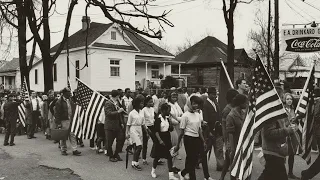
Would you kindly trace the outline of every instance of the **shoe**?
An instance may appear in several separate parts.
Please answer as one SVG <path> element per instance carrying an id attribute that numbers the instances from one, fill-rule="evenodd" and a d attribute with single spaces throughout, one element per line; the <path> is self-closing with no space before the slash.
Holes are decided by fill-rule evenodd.
<path id="1" fill-rule="evenodd" d="M 115 158 L 111 157 L 110 156 L 109 161 L 113 162 L 117 162 L 118 160 Z"/>
<path id="2" fill-rule="evenodd" d="M 155 172 L 155 170 L 156 169 L 152 168 L 151 175 L 152 178 L 156 178 L 157 176 Z"/>
<path id="3" fill-rule="evenodd" d="M 32 138 L 36 138 L 38 137 L 32 136 L 30 137 Z"/>
<path id="4" fill-rule="evenodd" d="M 190 177 L 188 172 L 184 177 L 185 180 L 190 180 Z"/>
<path id="5" fill-rule="evenodd" d="M 27 137 L 28 139 L 32 139 L 32 137 L 28 136 Z"/>
<path id="6" fill-rule="evenodd" d="M 172 171 L 176 174 L 181 171 L 179 168 L 173 167 L 172 166 Z"/>
<path id="7" fill-rule="evenodd" d="M 105 151 L 103 149 L 99 149 L 98 151 L 99 153 L 103 153 Z"/>
<path id="8" fill-rule="evenodd" d="M 142 168 L 138 165 L 132 165 L 132 166 L 135 170 L 142 171 Z"/>
<path id="9" fill-rule="evenodd" d="M 293 179 L 300 180 L 300 178 L 296 176 L 292 173 L 289 173 L 288 176 L 288 178 Z"/>
<path id="10" fill-rule="evenodd" d="M 10 144 L 6 142 L 2 145 L 7 146 Z"/>
<path id="11" fill-rule="evenodd" d="M 179 178 L 175 177 L 173 172 L 169 172 L 169 180 L 179 180 Z"/>
<path id="12" fill-rule="evenodd" d="M 123 161 L 123 160 L 118 154 L 115 158 L 118 160 L 116 161 Z"/>
<path id="13" fill-rule="evenodd" d="M 58 143 L 60 142 L 56 140 L 55 139 L 54 144 Z"/>
<path id="14" fill-rule="evenodd" d="M 90 147 L 91 150 L 96 150 L 96 147 Z"/>
<path id="15" fill-rule="evenodd" d="M 143 165 L 148 165 L 150 164 L 146 161 L 148 160 L 143 160 Z"/>
<path id="16" fill-rule="evenodd" d="M 81 142 L 80 147 L 84 147 L 84 144 L 82 143 Z"/>
<path id="17" fill-rule="evenodd" d="M 81 152 L 77 150 L 75 150 L 74 152 L 73 150 L 73 155 L 78 156 L 82 155 L 81 154 Z"/>
<path id="18" fill-rule="evenodd" d="M 203 179 L 205 180 L 216 180 L 210 177 L 206 178 Z"/>
<path id="19" fill-rule="evenodd" d="M 180 180 L 184 180 L 186 179 L 182 176 L 181 171 L 178 172 L 179 178 Z"/>
<path id="20" fill-rule="evenodd" d="M 61 155 L 66 156 L 69 154 L 65 151 L 63 151 L 62 150 Z"/>
<path id="21" fill-rule="evenodd" d="M 8 145 L 12 146 L 15 146 L 15 143 L 11 143 Z"/>

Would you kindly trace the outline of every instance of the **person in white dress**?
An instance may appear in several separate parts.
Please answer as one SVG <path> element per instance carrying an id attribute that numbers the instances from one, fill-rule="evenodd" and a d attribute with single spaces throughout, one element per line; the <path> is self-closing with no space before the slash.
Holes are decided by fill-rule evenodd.
<path id="1" fill-rule="evenodd" d="M 181 108 L 180 107 L 177 102 L 178 98 L 178 94 L 176 92 L 172 92 L 168 99 L 169 102 L 167 103 L 170 105 L 171 109 L 170 113 L 171 117 L 171 121 L 174 127 L 174 129 L 171 133 L 171 138 L 172 144 L 173 146 L 177 146 L 178 138 L 178 134 L 180 134 L 180 124 L 181 118 L 183 114 L 183 112 Z M 178 154 L 177 159 L 182 159 Z"/>
<path id="2" fill-rule="evenodd" d="M 132 103 L 133 107 L 133 110 L 129 113 L 126 132 L 127 139 L 130 139 L 130 142 L 134 145 L 134 149 L 132 165 L 133 168 L 139 171 L 143 170 L 142 169 L 139 165 L 139 158 L 142 148 L 143 136 L 143 132 L 142 128 L 146 128 L 145 123 L 144 117 L 143 113 L 141 109 L 142 109 L 144 105 L 143 101 L 139 98 L 135 98 Z"/>

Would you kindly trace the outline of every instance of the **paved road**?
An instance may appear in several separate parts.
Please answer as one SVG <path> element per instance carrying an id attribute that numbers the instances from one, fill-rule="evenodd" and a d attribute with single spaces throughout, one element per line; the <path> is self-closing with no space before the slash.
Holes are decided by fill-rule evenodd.
<path id="1" fill-rule="evenodd" d="M 65 157 L 60 155 L 57 145 L 50 141 L 46 140 L 42 134 L 38 133 L 35 135 L 39 138 L 30 140 L 23 136 L 16 136 L 16 146 L 11 147 L 7 146 L 7 147 L 2 146 L 4 135 L 0 133 L 0 179 L 11 180 L 30 179 L 34 180 L 47 179 L 69 179 L 100 180 L 116 180 L 120 179 L 137 180 L 147 180 L 152 179 L 150 175 L 152 158 L 148 158 L 150 165 L 146 166 L 142 165 L 144 171 L 138 172 L 131 168 L 125 169 L 125 162 L 119 162 L 113 163 L 109 162 L 107 157 L 102 154 L 98 155 L 88 147 L 90 142 L 85 141 L 85 147 L 78 149 L 82 152 L 82 156 L 78 157 L 70 155 Z M 259 176 L 263 168 L 256 157 L 258 151 L 255 150 L 253 176 L 253 180 Z M 300 175 L 300 171 L 308 166 L 297 155 L 294 170 L 295 175 Z M 218 179 L 220 176 L 220 172 L 215 171 L 215 159 L 213 155 L 209 163 L 209 170 L 212 177 Z M 158 180 L 163 180 L 168 179 L 168 177 L 166 165 L 157 167 Z M 182 168 L 184 167 L 184 160 L 177 160 L 175 163 L 177 167 Z M 203 179 L 203 175 L 202 170 L 197 170 L 197 175 L 198 179 Z M 125 160 L 125 154 L 123 153 L 119 155 Z M 320 180 L 320 174 L 313 179 Z M 313 159 L 317 156 L 313 153 L 312 157 Z M 180 154 L 185 157 L 184 151 Z M 149 149 L 150 151 L 151 144 L 149 144 Z M 69 148 L 69 155 L 71 151 Z"/>

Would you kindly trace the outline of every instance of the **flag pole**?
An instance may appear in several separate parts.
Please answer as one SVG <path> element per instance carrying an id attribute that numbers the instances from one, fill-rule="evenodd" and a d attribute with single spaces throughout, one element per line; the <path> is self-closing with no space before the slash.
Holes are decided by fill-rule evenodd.
<path id="1" fill-rule="evenodd" d="M 229 84 L 231 87 L 232 88 L 234 89 L 233 83 L 232 82 L 227 71 L 225 66 L 221 58 L 220 57 L 222 67 L 223 67 L 225 73 L 228 80 Z"/>
<path id="2" fill-rule="evenodd" d="M 92 89 L 94 92 L 102 96 L 106 101 L 110 102 L 118 108 L 121 108 L 119 106 L 114 103 L 114 102 L 107 98 L 105 96 L 98 92 Z M 79 81 L 88 87 L 90 87 L 88 85 L 79 79 L 80 78 L 75 77 L 77 81 L 78 80 Z M 129 113 L 126 111 L 122 111 L 127 114 Z"/>
<path id="3" fill-rule="evenodd" d="M 314 67 L 315 63 L 312 63 L 311 70 L 310 68 L 309 74 L 306 81 L 303 89 L 302 94 L 304 94 L 307 88 L 309 80 L 310 80 L 311 74 Z M 303 98 L 303 96 L 300 96 L 297 106 L 295 111 L 295 115 L 297 113 L 299 106 L 299 105 L 301 102 Z"/>

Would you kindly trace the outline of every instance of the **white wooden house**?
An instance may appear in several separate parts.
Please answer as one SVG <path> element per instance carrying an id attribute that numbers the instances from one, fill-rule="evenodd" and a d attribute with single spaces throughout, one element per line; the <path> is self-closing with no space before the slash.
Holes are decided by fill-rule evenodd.
<path id="1" fill-rule="evenodd" d="M 84 18 L 82 21 L 82 29 L 73 34 L 69 38 L 70 80 L 72 87 L 76 87 L 76 82 L 75 77 L 77 77 L 94 89 L 100 91 L 109 91 L 120 88 L 122 89 L 127 88 L 136 89 L 138 84 L 144 87 L 146 80 L 156 84 L 160 83 L 159 75 L 162 74 L 164 77 L 171 74 L 171 65 L 176 65 L 183 64 L 183 62 L 178 62 L 173 60 L 174 56 L 170 53 L 144 38 L 136 33 L 126 30 L 121 29 L 117 24 L 103 24 L 94 22 L 90 22 L 88 27 Z M 53 67 L 54 87 L 55 91 L 61 90 L 67 83 L 67 47 L 65 46 L 61 54 L 55 62 Z M 44 90 L 43 67 L 42 61 L 38 61 L 33 67 L 30 73 L 30 88 L 39 92 Z M 86 62 L 85 50 L 86 36 L 86 28 L 89 28 L 88 35 L 88 61 Z M 56 51 L 59 45 L 59 43 L 50 49 L 53 54 Z"/>

